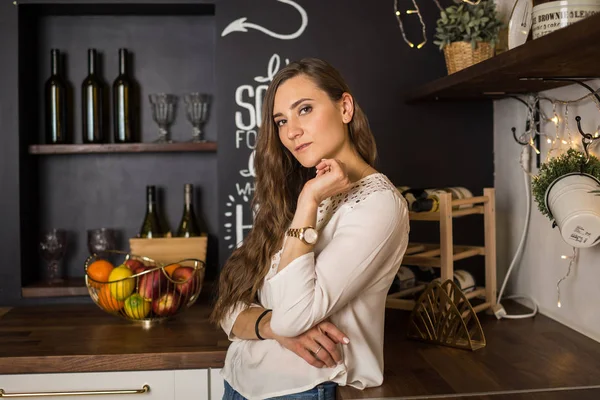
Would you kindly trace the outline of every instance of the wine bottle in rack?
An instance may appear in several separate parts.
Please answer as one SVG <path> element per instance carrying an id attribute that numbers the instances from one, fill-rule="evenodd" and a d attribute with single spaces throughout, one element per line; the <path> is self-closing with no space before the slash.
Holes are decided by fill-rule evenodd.
<path id="1" fill-rule="evenodd" d="M 146 189 L 147 194 L 146 211 L 142 225 L 139 232 L 138 237 L 143 238 L 159 238 L 165 236 L 164 231 L 161 225 L 157 203 L 156 190 L 156 186 L 147 186 Z"/>
<path id="2" fill-rule="evenodd" d="M 98 73 L 97 66 L 97 51 L 94 49 L 88 49 L 88 74 L 82 84 L 82 134 L 83 143 L 105 143 L 104 122 L 104 85 Z"/>
<path id="3" fill-rule="evenodd" d="M 119 51 L 119 74 L 113 84 L 113 113 L 114 143 L 131 143 L 136 141 L 136 120 L 135 109 L 134 82 L 129 74 L 128 63 L 128 53 L 127 49 L 121 48 Z"/>
<path id="4" fill-rule="evenodd" d="M 178 227 L 176 235 L 178 237 L 191 237 L 202 236 L 203 234 L 199 226 L 195 213 L 193 205 L 193 184 L 184 184 L 184 208 L 182 218 Z"/>
<path id="5" fill-rule="evenodd" d="M 61 55 L 59 49 L 51 49 L 51 74 L 45 85 L 45 135 L 47 144 L 65 144 L 71 141 L 70 136 L 67 110 L 68 106 L 67 101 L 67 83 L 64 77 L 60 59 Z"/>

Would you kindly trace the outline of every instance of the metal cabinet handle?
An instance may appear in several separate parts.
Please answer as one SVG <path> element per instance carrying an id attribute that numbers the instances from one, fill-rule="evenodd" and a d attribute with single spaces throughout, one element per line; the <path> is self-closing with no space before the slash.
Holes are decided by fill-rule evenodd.
<path id="1" fill-rule="evenodd" d="M 49 392 L 27 393 L 7 393 L 2 389 L 0 387 L 0 398 L 20 398 L 39 397 L 62 396 L 73 396 L 94 395 L 98 395 L 137 394 L 141 394 L 146 393 L 150 391 L 150 386 L 146 384 L 141 389 L 123 390 L 110 390 L 88 391 L 80 391 L 58 392 Z"/>

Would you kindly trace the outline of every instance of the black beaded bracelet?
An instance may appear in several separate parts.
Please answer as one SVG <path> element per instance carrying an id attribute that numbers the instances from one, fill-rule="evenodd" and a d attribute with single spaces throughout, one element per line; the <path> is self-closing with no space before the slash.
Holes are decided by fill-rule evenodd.
<path id="1" fill-rule="evenodd" d="M 267 313 L 273 311 L 270 309 L 266 309 L 265 311 L 261 313 L 261 314 L 257 319 L 255 325 L 255 333 L 258 339 L 262 340 L 266 340 L 260 335 L 259 330 L 259 324 L 261 320 Z"/>

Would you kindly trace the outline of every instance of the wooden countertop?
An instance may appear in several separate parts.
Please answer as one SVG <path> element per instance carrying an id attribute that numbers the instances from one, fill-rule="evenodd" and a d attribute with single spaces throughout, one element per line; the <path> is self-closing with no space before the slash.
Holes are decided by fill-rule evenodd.
<path id="1" fill-rule="evenodd" d="M 406 323 L 410 313 L 396 310 L 386 310 L 384 385 L 360 391 L 346 386 L 339 389 L 339 399 L 369 399 L 433 395 L 440 396 L 461 394 L 490 393 L 491 399 L 536 398 L 542 399 L 567 398 L 567 391 L 540 393 L 527 397 L 521 391 L 595 386 L 600 384 L 600 344 L 540 314 L 535 319 L 498 321 L 492 317 L 479 314 L 487 341 L 487 347 L 475 352 L 425 344 L 406 339 Z M 209 325 L 207 319 L 210 310 L 208 300 L 201 299 L 197 304 L 173 320 L 148 329 L 105 313 L 94 305 L 56 305 L 0 309 L 0 374 L 146 370 L 213 368 L 222 367 L 229 342 L 222 331 Z M 600 386 L 583 391 L 577 390 L 571 394 L 576 398 L 589 394 L 597 396 Z"/>
<path id="2" fill-rule="evenodd" d="M 13 308 L 0 318 L 0 374 L 23 373 L 76 372 L 185 369 L 222 367 L 229 342 L 222 330 L 215 328 L 208 323 L 209 305 L 207 300 L 199 302 L 172 320 L 154 325 L 149 329 L 145 329 L 140 325 L 108 314 L 93 304 L 77 305 L 57 305 Z"/>

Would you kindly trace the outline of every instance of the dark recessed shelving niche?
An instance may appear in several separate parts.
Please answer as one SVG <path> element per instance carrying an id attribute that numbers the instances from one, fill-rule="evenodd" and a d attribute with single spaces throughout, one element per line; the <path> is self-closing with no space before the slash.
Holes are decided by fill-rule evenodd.
<path id="1" fill-rule="evenodd" d="M 195 203 L 201 222 L 213 238 L 217 235 L 218 220 L 216 111 L 213 103 L 205 130 L 207 143 L 186 143 L 192 136 L 192 127 L 186 118 L 183 97 L 186 92 L 216 93 L 214 64 L 216 43 L 215 1 L 90 0 L 64 1 L 26 0 L 18 2 L 18 27 L 6 34 L 18 44 L 17 72 L 18 94 L 9 95 L 19 101 L 18 139 L 19 143 L 19 177 L 18 181 L 20 238 L 20 262 L 13 273 L 20 278 L 19 294 L 24 297 L 88 296 L 83 279 L 85 261 L 89 253 L 87 247 L 87 230 L 102 227 L 117 229 L 119 233 L 119 247 L 128 250 L 128 238 L 137 235 L 145 210 L 145 185 L 157 185 L 159 206 L 170 229 L 176 229 L 183 210 L 183 185 L 191 182 L 195 188 Z M 99 71 L 106 85 L 105 95 L 111 100 L 112 83 L 118 74 L 118 49 L 127 48 L 131 54 L 130 69 L 139 87 L 139 143 L 112 144 L 112 101 L 105 103 L 108 112 L 105 128 L 110 144 L 83 144 L 81 134 L 81 84 L 87 73 L 87 48 L 98 49 Z M 50 73 L 50 51 L 53 47 L 61 51 L 70 93 L 70 121 L 73 133 L 72 145 L 47 145 L 44 133 L 44 84 Z M 38 252 L 40 232 L 55 227 L 68 231 L 68 249 L 64 261 L 68 279 L 61 285 L 41 284 L 41 272 L 45 265 Z M 152 118 L 148 94 L 160 92 L 175 94 L 179 97 L 175 121 L 169 129 L 174 143 L 166 144 L 151 143 L 158 137 L 158 127 Z M 208 251 L 208 269 L 215 268 L 217 242 L 211 239 Z"/>

